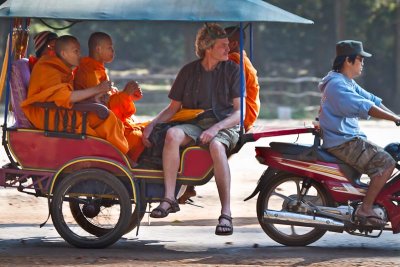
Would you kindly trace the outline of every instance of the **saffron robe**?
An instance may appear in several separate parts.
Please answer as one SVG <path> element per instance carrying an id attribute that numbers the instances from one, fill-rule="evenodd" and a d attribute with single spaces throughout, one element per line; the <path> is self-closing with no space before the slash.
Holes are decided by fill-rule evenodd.
<path id="1" fill-rule="evenodd" d="M 32 106 L 31 104 L 37 102 L 53 102 L 58 106 L 66 108 L 71 108 L 73 104 L 70 100 L 73 89 L 73 78 L 72 71 L 62 60 L 57 57 L 51 56 L 43 56 L 38 61 L 32 71 L 28 92 L 27 99 L 20 104 L 25 115 L 34 126 L 39 129 L 44 129 L 44 109 Z M 87 134 L 93 136 L 102 138 L 108 141 L 121 151 L 122 153 L 126 154 L 129 148 L 128 143 L 124 135 L 124 126 L 112 112 L 105 121 L 100 119 L 93 113 L 89 113 L 88 117 Z M 54 122 L 55 110 L 50 110 L 49 125 L 50 129 L 54 129 Z M 78 113 L 77 120 L 77 126 L 76 131 L 80 133 L 82 125 L 82 117 Z"/>
<path id="2" fill-rule="evenodd" d="M 120 119 L 124 126 L 124 134 L 128 142 L 129 146 L 128 156 L 135 162 L 139 159 L 138 158 L 145 148 L 142 139 L 142 133 L 145 126 L 149 123 L 143 123 L 135 122 L 132 115 L 136 113 L 136 108 L 131 96 L 130 96 L 124 92 L 116 92 L 111 94 L 108 104 L 108 108 Z M 75 89 L 79 90 L 93 87 L 104 81 L 110 81 L 103 63 L 97 61 L 90 57 L 82 57 L 80 63 L 80 64 L 76 72 L 74 81 Z"/>
<path id="3" fill-rule="evenodd" d="M 246 54 L 244 50 L 243 53 L 244 71 L 246 83 L 246 110 L 244 122 L 244 126 L 246 132 L 252 128 L 259 114 L 260 108 L 259 90 L 259 86 L 257 74 L 257 70 L 253 66 L 250 60 Z M 233 61 L 238 64 L 240 63 L 240 55 L 238 52 L 229 53 L 229 59 Z"/>

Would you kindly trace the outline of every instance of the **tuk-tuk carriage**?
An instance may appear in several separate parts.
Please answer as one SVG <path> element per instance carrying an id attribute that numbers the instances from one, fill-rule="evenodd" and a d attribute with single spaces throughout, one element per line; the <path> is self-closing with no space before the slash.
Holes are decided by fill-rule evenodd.
<path id="1" fill-rule="evenodd" d="M 168 0 L 158 1 L 144 0 L 86 1 L 32 0 L 8 0 L 0 6 L 0 20 L 10 25 L 6 56 L 2 69 L 4 85 L 0 82 L 0 88 L 5 88 L 4 121 L 2 127 L 2 146 L 10 162 L 0 168 L 0 186 L 16 188 L 21 192 L 48 199 L 49 211 L 57 231 L 67 242 L 77 247 L 88 248 L 102 248 L 113 244 L 125 234 L 138 227 L 146 211 L 146 204 L 159 201 L 164 191 L 162 170 L 133 167 L 128 158 L 109 142 L 87 134 L 85 127 L 79 132 L 70 131 L 71 127 L 64 123 L 64 127 L 53 129 L 49 127 L 49 116 L 44 116 L 45 130 L 35 129 L 24 115 L 19 105 L 26 97 L 30 75 L 26 56 L 30 19 L 46 19 L 67 20 L 79 25 L 79 21 L 124 21 L 128 23 L 135 21 L 157 21 L 164 24 L 169 21 L 192 22 L 235 22 L 243 29 L 245 23 L 273 21 L 297 23 L 313 23 L 260 0 Z M 208 182 L 213 176 L 212 160 L 208 151 L 198 146 L 191 146 L 182 151 L 177 183 L 177 192 L 180 185 L 202 185 Z M 106 107 L 99 104 L 77 103 L 69 111 L 58 107 L 53 103 L 35 103 L 47 112 L 52 109 L 56 109 L 59 115 L 57 125 L 62 121 L 69 121 L 64 117 L 76 113 L 82 114 L 84 122 L 90 112 L 96 113 L 99 118 L 106 118 L 110 112 Z M 263 137 L 310 132 L 309 128 L 278 130 L 268 130 L 268 127 L 257 127 L 245 134 L 242 127 L 242 133 L 236 152 L 247 142 L 257 140 Z M 244 94 L 244 78 L 241 70 L 242 110 Z M 14 123 L 9 125 L 10 117 L 14 117 Z M 243 126 L 243 111 L 240 122 Z M 243 69 L 243 61 L 239 66 Z"/>

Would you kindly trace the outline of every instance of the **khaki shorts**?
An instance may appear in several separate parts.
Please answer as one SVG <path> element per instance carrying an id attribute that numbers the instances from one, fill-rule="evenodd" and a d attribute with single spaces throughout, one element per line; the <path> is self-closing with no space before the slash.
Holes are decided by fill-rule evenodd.
<path id="1" fill-rule="evenodd" d="M 192 139 L 195 143 L 199 145 L 208 147 L 208 143 L 207 145 L 200 144 L 199 139 L 200 136 L 203 131 L 209 128 L 217 122 L 217 120 L 213 118 L 207 118 L 198 121 L 194 124 L 180 124 L 173 127 L 176 128 L 182 129 L 184 133 Z M 239 139 L 239 126 L 234 127 L 220 130 L 214 138 L 213 140 L 218 141 L 226 146 L 227 151 L 231 151 L 236 145 Z"/>
<path id="2" fill-rule="evenodd" d="M 366 174 L 370 177 L 378 176 L 382 175 L 385 170 L 394 166 L 396 162 L 391 155 L 378 146 L 366 140 L 360 138 L 356 138 L 338 146 L 327 149 L 327 151 L 347 164 L 353 167 L 360 172 Z"/>

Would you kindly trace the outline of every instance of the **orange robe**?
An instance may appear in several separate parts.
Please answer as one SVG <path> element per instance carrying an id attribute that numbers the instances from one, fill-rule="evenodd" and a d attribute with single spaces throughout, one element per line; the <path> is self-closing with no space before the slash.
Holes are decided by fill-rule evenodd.
<path id="1" fill-rule="evenodd" d="M 135 122 L 132 116 L 136 112 L 136 108 L 131 97 L 124 92 L 116 92 L 111 95 L 109 100 L 108 107 L 122 122 L 124 125 L 124 134 L 128 142 L 129 146 L 128 156 L 134 161 L 136 161 L 145 148 L 142 139 L 142 132 L 147 123 L 141 123 Z M 79 67 L 76 72 L 74 82 L 76 90 L 84 89 L 95 86 L 104 81 L 110 80 L 107 74 L 103 63 L 97 61 L 90 57 L 85 57 L 81 59 Z"/>
<path id="2" fill-rule="evenodd" d="M 71 108 L 73 103 L 71 103 L 70 99 L 73 89 L 73 79 L 72 70 L 63 63 L 58 57 L 50 56 L 42 56 L 36 64 L 32 72 L 29 86 L 27 99 L 20 104 L 26 116 L 35 127 L 40 129 L 44 129 L 44 110 L 30 105 L 35 102 L 54 102 L 58 106 L 67 108 Z M 112 112 L 106 120 L 100 120 L 95 113 L 89 113 L 88 117 L 87 134 L 105 139 L 119 149 L 122 153 L 126 154 L 128 150 L 128 143 L 124 135 L 124 128 L 122 124 Z M 54 129 L 54 121 L 55 111 L 50 111 L 49 125 L 50 129 Z M 78 113 L 77 120 L 77 127 L 76 131 L 81 131 L 82 123 L 82 117 Z"/>
<path id="3" fill-rule="evenodd" d="M 250 60 L 246 54 L 243 50 L 243 56 L 244 68 L 246 83 L 246 110 L 244 122 L 244 125 L 246 132 L 252 128 L 259 114 L 260 108 L 259 90 L 259 86 L 257 74 L 257 70 L 253 66 Z M 239 65 L 240 59 L 240 55 L 237 51 L 229 54 L 229 59 L 233 61 Z"/>

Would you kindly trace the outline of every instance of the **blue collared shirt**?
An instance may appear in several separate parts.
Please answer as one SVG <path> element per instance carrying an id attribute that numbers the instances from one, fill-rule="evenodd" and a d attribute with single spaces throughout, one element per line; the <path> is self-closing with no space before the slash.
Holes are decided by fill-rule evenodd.
<path id="1" fill-rule="evenodd" d="M 320 124 L 323 134 L 323 148 L 330 148 L 340 145 L 357 137 L 366 139 L 366 135 L 360 130 L 359 123 L 359 118 L 364 119 L 370 119 L 368 113 L 373 105 L 380 106 L 382 99 L 370 93 L 357 84 L 354 80 L 347 77 L 340 73 L 330 71 L 322 80 L 318 86 L 322 93 L 320 113 L 319 116 Z"/>

